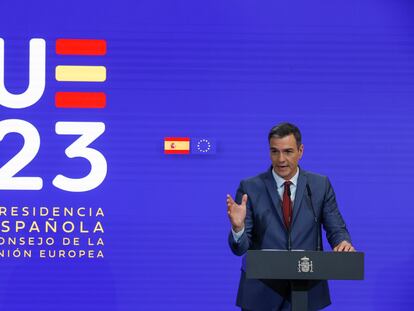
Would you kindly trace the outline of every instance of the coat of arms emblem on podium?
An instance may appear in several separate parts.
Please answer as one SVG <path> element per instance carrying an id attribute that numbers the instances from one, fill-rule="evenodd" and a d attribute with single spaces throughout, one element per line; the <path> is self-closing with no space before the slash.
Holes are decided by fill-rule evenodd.
<path id="1" fill-rule="evenodd" d="M 298 272 L 308 273 L 308 272 L 312 273 L 313 271 L 313 264 L 311 260 L 308 257 L 304 256 L 298 262 Z"/>

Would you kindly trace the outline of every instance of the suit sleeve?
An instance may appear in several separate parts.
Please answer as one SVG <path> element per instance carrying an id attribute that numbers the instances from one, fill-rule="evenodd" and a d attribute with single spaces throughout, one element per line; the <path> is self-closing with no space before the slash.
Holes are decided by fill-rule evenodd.
<path id="1" fill-rule="evenodd" d="M 345 223 L 337 205 L 336 198 L 334 191 L 330 182 L 328 178 L 326 178 L 326 190 L 325 194 L 323 207 L 322 212 L 322 223 L 326 232 L 327 239 L 331 247 L 333 248 L 341 242 L 345 240 L 351 242 L 351 239 Z"/>
<path id="2" fill-rule="evenodd" d="M 234 239 L 232 232 L 230 231 L 228 239 L 229 245 L 231 249 L 234 254 L 240 256 L 247 252 L 251 245 L 252 234 L 253 226 L 253 215 L 251 203 L 251 199 L 248 194 L 248 199 L 246 207 L 246 211 L 245 226 L 244 231 L 242 235 L 237 242 Z M 237 204 L 241 204 L 243 194 L 247 194 L 244 188 L 243 180 L 239 186 L 236 194 L 235 201 Z"/>

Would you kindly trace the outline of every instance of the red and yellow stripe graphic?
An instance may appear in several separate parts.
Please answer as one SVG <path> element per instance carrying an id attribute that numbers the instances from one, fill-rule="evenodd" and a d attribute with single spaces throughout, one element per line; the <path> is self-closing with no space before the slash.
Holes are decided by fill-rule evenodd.
<path id="1" fill-rule="evenodd" d="M 55 68 L 55 79 L 60 82 L 105 82 L 107 77 L 106 66 L 65 65 L 57 65 Z M 99 56 L 106 55 L 107 49 L 106 40 L 90 39 L 67 39 L 61 38 L 56 40 L 56 55 L 62 55 Z M 55 97 L 55 106 L 58 108 L 106 108 L 106 94 L 103 92 L 97 92 L 93 91 L 79 92 L 74 91 L 66 92 L 56 92 Z"/>

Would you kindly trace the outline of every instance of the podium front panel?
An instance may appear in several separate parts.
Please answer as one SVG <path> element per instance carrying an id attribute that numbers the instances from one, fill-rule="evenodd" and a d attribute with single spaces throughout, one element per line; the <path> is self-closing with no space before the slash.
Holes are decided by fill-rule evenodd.
<path id="1" fill-rule="evenodd" d="M 247 252 L 246 263 L 246 270 L 247 278 L 260 279 L 275 279 L 298 280 L 364 280 L 364 253 L 360 252 L 328 252 L 306 251 L 260 250 L 252 250 Z"/>

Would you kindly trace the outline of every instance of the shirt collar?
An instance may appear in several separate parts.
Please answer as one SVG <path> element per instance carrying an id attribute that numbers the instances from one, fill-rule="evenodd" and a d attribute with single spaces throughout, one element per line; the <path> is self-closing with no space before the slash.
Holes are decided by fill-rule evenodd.
<path id="1" fill-rule="evenodd" d="M 281 177 L 274 172 L 273 167 L 272 168 L 272 174 L 276 182 L 278 188 L 281 187 L 283 187 L 284 183 L 286 180 Z M 298 166 L 296 174 L 290 179 L 291 183 L 295 186 L 297 186 L 297 182 L 299 173 L 299 166 Z"/>

